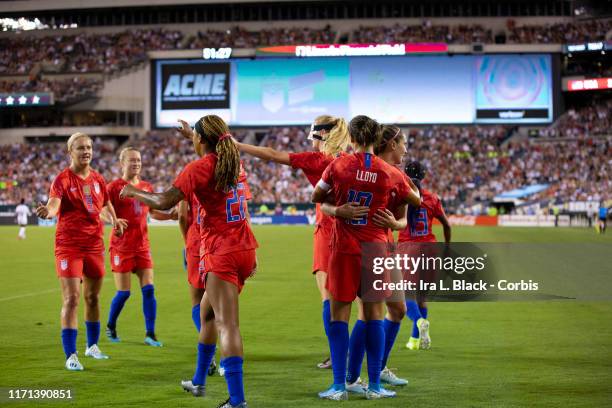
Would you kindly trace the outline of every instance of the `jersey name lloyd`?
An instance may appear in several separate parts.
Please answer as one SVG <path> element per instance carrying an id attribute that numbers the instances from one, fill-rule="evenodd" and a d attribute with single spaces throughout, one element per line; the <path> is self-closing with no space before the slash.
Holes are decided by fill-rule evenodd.
<path id="1" fill-rule="evenodd" d="M 376 183 L 377 178 L 377 174 L 376 172 L 372 172 L 360 170 L 357 170 L 356 179 L 356 180 L 366 182 L 372 183 Z"/>

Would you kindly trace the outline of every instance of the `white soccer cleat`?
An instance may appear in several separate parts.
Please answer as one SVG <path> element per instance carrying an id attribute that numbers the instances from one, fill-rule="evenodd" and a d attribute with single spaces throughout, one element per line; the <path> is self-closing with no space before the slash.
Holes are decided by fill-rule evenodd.
<path id="1" fill-rule="evenodd" d="M 205 395 L 205 386 L 203 385 L 199 385 L 193 384 L 192 380 L 187 380 L 185 381 L 181 381 L 181 385 L 183 389 L 187 392 L 190 392 L 193 396 L 198 397 L 204 397 Z"/>
<path id="2" fill-rule="evenodd" d="M 65 366 L 67 370 L 74 371 L 83 371 L 84 369 L 83 365 L 79 361 L 76 353 L 74 353 L 70 355 L 70 356 L 66 361 Z"/>
<path id="3" fill-rule="evenodd" d="M 396 394 L 394 391 L 390 391 L 385 389 L 381 386 L 378 390 L 370 389 L 369 388 L 366 392 L 366 399 L 371 400 L 371 399 L 375 399 L 392 398 L 396 396 Z"/>
<path id="4" fill-rule="evenodd" d="M 419 337 L 420 341 L 419 348 L 422 350 L 429 350 L 431 347 L 431 340 L 429 334 L 429 323 L 427 319 L 422 318 L 418 320 L 417 325 L 419 332 Z"/>
<path id="5" fill-rule="evenodd" d="M 103 353 L 102 353 L 97 344 L 95 344 L 85 350 L 85 356 L 92 357 L 95 359 L 101 360 L 105 359 L 109 359 L 109 356 Z"/>
<path id="6" fill-rule="evenodd" d="M 318 393 L 319 398 L 337 401 L 348 400 L 348 394 L 346 390 L 339 390 L 335 389 L 333 385 L 330 388 L 322 392 Z"/>
<path id="7" fill-rule="evenodd" d="M 397 377 L 395 373 L 392 372 L 389 368 L 385 367 L 382 371 L 380 375 L 380 381 L 387 384 L 394 386 L 403 386 L 408 384 L 408 380 Z"/>
<path id="8" fill-rule="evenodd" d="M 363 382 L 360 377 L 355 381 L 356 382 L 350 383 L 347 382 L 345 387 L 347 392 L 352 393 L 364 395 L 366 393 L 367 385 L 363 383 Z"/>

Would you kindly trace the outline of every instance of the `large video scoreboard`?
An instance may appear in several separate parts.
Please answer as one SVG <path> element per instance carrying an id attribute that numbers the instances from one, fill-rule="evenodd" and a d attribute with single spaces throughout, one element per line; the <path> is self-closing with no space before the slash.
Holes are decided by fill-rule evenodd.
<path id="1" fill-rule="evenodd" d="M 328 57 L 315 55 L 305 58 L 284 56 L 218 60 L 156 60 L 152 62 L 152 127 L 175 127 L 177 118 L 183 118 L 192 123 L 205 114 L 217 114 L 234 126 L 302 125 L 311 123 L 317 115 L 327 114 L 349 118 L 362 113 L 385 123 L 408 124 L 547 123 L 553 120 L 552 60 L 549 54 L 436 55 L 335 56 Z"/>

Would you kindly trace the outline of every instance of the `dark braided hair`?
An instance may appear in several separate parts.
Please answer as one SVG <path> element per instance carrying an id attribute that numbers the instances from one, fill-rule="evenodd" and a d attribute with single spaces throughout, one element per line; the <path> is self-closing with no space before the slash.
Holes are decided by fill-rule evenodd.
<path id="1" fill-rule="evenodd" d="M 218 157 L 214 173 L 217 191 L 224 191 L 228 189 L 236 187 L 240 171 L 240 156 L 239 151 L 230 134 L 228 126 L 223 119 L 216 115 L 206 115 L 197 122 L 195 127 L 202 140 L 206 142 L 216 152 Z"/>

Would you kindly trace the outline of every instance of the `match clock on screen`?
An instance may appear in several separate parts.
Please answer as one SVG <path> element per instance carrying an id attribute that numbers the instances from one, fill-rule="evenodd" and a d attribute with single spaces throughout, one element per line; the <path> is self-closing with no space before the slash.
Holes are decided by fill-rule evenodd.
<path id="1" fill-rule="evenodd" d="M 223 59 L 229 59 L 232 52 L 232 48 L 226 47 L 228 48 L 203 48 L 203 59 L 209 60 L 210 59 L 216 60 Z"/>

